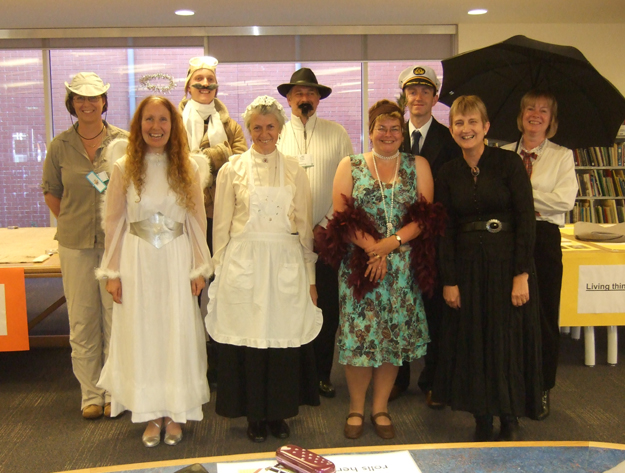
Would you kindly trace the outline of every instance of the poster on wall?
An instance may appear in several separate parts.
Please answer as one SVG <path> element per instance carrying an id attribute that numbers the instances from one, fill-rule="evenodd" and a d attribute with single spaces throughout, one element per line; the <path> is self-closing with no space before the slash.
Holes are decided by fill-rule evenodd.
<path id="1" fill-rule="evenodd" d="M 614 265 L 579 265 L 578 300 L 578 313 L 601 314 L 616 313 L 623 312 L 625 305 L 625 266 L 616 264 Z"/>
<path id="2" fill-rule="evenodd" d="M 0 351 L 16 351 L 29 350 L 28 325 L 27 317 L 24 272 L 23 268 L 0 268 Z"/>

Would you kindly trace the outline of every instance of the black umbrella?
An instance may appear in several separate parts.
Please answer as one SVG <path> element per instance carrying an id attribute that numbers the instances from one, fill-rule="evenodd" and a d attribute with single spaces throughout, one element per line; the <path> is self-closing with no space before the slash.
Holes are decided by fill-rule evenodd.
<path id="1" fill-rule="evenodd" d="M 595 69 L 578 49 L 571 47 L 541 42 L 519 35 L 491 46 L 465 53 L 443 60 L 443 86 L 440 93 L 440 101 L 450 106 L 455 98 L 462 95 L 478 95 L 486 104 L 491 124 L 489 138 L 515 142 L 520 136 L 516 122 L 522 96 L 531 89 L 547 90 L 554 94 L 558 102 L 559 129 L 552 141 L 569 148 L 581 148 L 595 146 L 611 146 L 625 117 L 625 99 L 618 90 Z"/>

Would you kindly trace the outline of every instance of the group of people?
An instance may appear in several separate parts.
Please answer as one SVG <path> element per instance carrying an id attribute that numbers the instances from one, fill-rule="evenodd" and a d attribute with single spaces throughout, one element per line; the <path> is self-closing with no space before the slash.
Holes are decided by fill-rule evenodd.
<path id="1" fill-rule="evenodd" d="M 418 380 L 429 407 L 465 410 L 476 416 L 475 440 L 493 440 L 493 416 L 501 417 L 500 440 L 516 440 L 519 416 L 546 418 L 557 365 L 559 296 L 562 274 L 559 229 L 577 194 L 572 152 L 549 142 L 557 128 L 557 103 L 549 92 L 531 92 L 522 100 L 518 122 L 522 138 L 509 151 L 484 145 L 489 123 L 484 103 L 476 96 L 460 96 L 451 107 L 449 130 L 431 116 L 441 86 L 434 70 L 421 64 L 403 70 L 398 80 L 410 119 L 406 124 L 404 107 L 383 99 L 368 110 L 371 151 L 356 155 L 343 126 L 317 116 L 317 107 L 332 91 L 304 67 L 276 90 L 289 101 L 291 120 L 277 99 L 259 96 L 247 108 L 242 117 L 252 145 L 248 148 L 241 128 L 218 98 L 217 59 L 201 57 L 190 60 L 184 98 L 177 108 L 165 98 L 150 95 L 139 104 L 127 133 L 103 121 L 109 87 L 94 73 L 78 73 L 67 86 L 66 108 L 78 121 L 52 141 L 45 161 L 42 184 L 45 201 L 57 218 L 59 251 L 69 315 L 73 370 L 81 386 L 83 418 L 92 419 L 132 411 L 132 421 L 147 423 L 141 439 L 146 447 L 181 442 L 184 422 L 203 419 L 202 407 L 210 398 L 207 369 L 215 371 L 218 390 L 215 412 L 226 417 L 247 417 L 247 438 L 260 443 L 270 434 L 283 440 L 291 435 L 286 419 L 296 416 L 300 405 L 320 405 L 319 396 L 336 396 L 330 379 L 335 346 L 345 371 L 350 401 L 343 434 L 353 440 L 364 433 L 366 392 L 373 385 L 370 419 L 377 435 L 388 440 L 395 435 L 388 404 L 409 387 L 411 361 L 425 355 L 425 367 Z M 197 300 L 208 284 L 207 317 L 202 321 Z M 121 141 L 123 153 L 112 152 Z"/>

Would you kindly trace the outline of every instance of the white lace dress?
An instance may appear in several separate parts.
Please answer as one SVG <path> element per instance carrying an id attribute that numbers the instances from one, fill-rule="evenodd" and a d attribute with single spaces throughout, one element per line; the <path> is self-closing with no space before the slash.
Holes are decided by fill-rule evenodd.
<path id="1" fill-rule="evenodd" d="M 122 289 L 122 304 L 114 304 L 112 333 L 108 359 L 103 369 L 98 385 L 110 392 L 112 397 L 112 416 L 127 410 L 132 411 L 132 422 L 142 422 L 169 415 L 176 423 L 203 419 L 202 405 L 210 400 L 206 375 L 207 365 L 205 335 L 196 297 L 192 296 L 190 280 L 200 276 L 209 277 L 213 269 L 206 241 L 206 220 L 199 174 L 196 163 L 192 162 L 195 175 L 193 190 L 194 210 L 189 212 L 178 204 L 174 192 L 169 189 L 166 172 L 167 160 L 165 155 L 148 154 L 144 188 L 139 201 L 132 182 L 124 192 L 123 175 L 126 158 L 122 158 L 115 163 L 107 192 L 105 224 L 106 238 L 102 265 L 97 272 L 98 277 L 121 277 Z M 184 233 L 160 248 L 129 232 L 129 223 L 142 221 L 158 212 L 184 226 Z"/>

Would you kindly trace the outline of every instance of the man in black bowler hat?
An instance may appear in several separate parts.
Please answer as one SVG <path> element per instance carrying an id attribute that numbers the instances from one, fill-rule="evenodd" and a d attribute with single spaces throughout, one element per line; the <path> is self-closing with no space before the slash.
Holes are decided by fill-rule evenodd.
<path id="1" fill-rule="evenodd" d="M 278 85 L 278 93 L 287 98 L 291 111 L 291 120 L 284 126 L 277 146 L 283 154 L 299 157 L 300 165 L 305 168 L 310 182 L 313 204 L 313 232 L 317 241 L 319 230 L 326 226 L 328 218 L 332 215 L 332 190 L 334 176 L 341 158 L 353 154 L 353 148 L 348 134 L 340 124 L 319 118 L 316 113 L 320 101 L 328 97 L 332 91 L 329 87 L 319 84 L 314 72 L 308 68 L 302 68 L 292 74 L 290 82 Z M 338 292 L 338 273 L 329 266 L 317 260 L 316 267 L 316 283 L 318 294 L 318 306 L 322 309 L 324 322 L 320 333 L 313 343 L 315 352 L 319 382 L 319 394 L 326 397 L 334 397 L 336 393 L 330 381 L 339 315 Z"/>
<path id="2" fill-rule="evenodd" d="M 438 101 L 439 81 L 434 70 L 428 66 L 416 65 L 403 70 L 399 77 L 399 85 L 405 96 L 410 115 L 410 119 L 404 129 L 404 140 L 401 151 L 425 157 L 430 165 L 435 185 L 438 172 L 443 164 L 452 159 L 462 157 L 462 152 L 451 136 L 449 128 L 439 123 L 432 115 L 432 108 Z M 427 396 L 426 402 L 429 407 L 440 408 L 445 406 L 431 401 L 431 392 L 438 358 L 439 334 L 443 303 L 441 286 L 437 286 L 432 297 L 422 296 L 431 340 L 428 345 L 424 368 L 418 380 L 419 387 Z M 400 368 L 389 401 L 397 398 L 410 385 L 410 364 L 404 363 Z"/>

